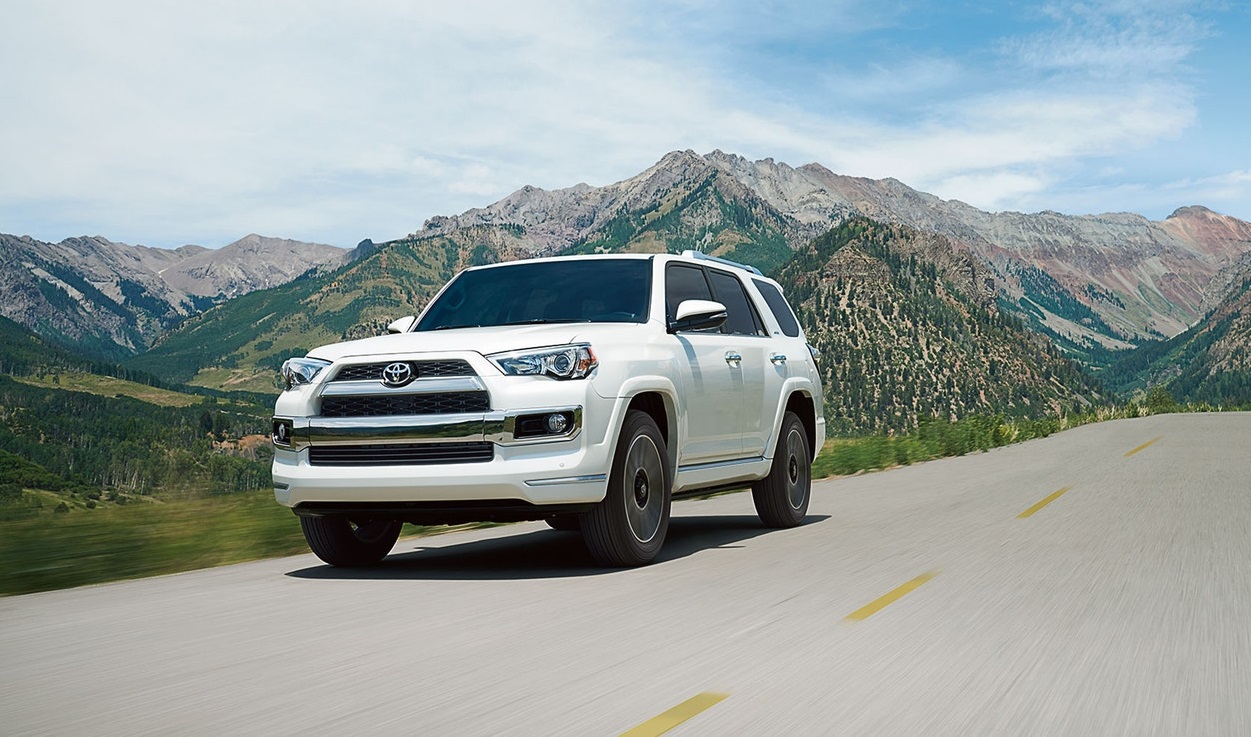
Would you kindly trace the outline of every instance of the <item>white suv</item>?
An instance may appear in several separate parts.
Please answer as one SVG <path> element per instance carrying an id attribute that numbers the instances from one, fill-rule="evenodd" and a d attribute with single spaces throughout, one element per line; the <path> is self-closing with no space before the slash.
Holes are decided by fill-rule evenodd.
<path id="1" fill-rule="evenodd" d="M 294 509 L 310 547 L 322 560 L 338 566 L 374 565 L 392 549 L 404 521 L 425 525 L 545 519 L 554 529 L 579 530 L 595 561 L 608 566 L 642 565 L 654 559 L 665 539 L 673 497 L 751 486 L 758 515 L 768 527 L 793 527 L 805 518 L 810 496 L 810 465 L 825 436 L 822 391 L 813 352 L 777 284 L 754 269 L 689 251 L 680 256 L 631 254 L 536 259 L 467 269 L 446 285 L 419 317 L 404 317 L 389 326 L 389 335 L 325 346 L 283 364 L 285 390 L 277 400 L 273 428 L 273 479 L 277 501 Z"/>

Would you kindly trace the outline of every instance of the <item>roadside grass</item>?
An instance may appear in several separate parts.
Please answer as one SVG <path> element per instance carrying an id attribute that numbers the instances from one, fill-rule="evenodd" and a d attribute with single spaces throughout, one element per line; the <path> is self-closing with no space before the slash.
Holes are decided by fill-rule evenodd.
<path id="1" fill-rule="evenodd" d="M 150 504 L 133 504 L 107 509 L 81 510 L 7 522 L 0 526 L 0 595 L 11 595 L 192 570 L 307 551 L 298 523 L 291 511 L 276 504 L 270 491 L 198 500 Z"/>
<path id="2" fill-rule="evenodd" d="M 193 570 L 259 559 L 308 552 L 297 520 L 288 509 L 277 504 L 268 490 L 201 499 L 156 501 L 90 509 L 81 508 L 0 522 L 0 596 L 13 595 Z M 984 450 L 1036 438 L 1090 422 L 1178 411 L 1216 411 L 1209 406 L 1168 404 L 1133 404 L 1055 419 L 1024 420 L 999 417 L 972 417 L 953 422 L 929 422 L 907 435 L 830 439 L 813 465 L 813 478 L 851 474 Z M 433 533 L 447 529 L 405 526 L 404 535 Z"/>
<path id="3" fill-rule="evenodd" d="M 1053 418 L 1033 420 L 975 416 L 952 422 L 923 422 L 917 430 L 910 434 L 829 439 L 813 464 L 812 478 L 849 475 L 865 471 L 885 469 L 944 457 L 957 456 L 1050 435 L 1075 423 Z"/>
<path id="4" fill-rule="evenodd" d="M 923 420 L 916 431 L 906 434 L 828 439 L 813 465 L 812 477 L 816 479 L 890 468 L 944 457 L 959 456 L 1047 436 L 1066 429 L 1097 422 L 1170 413 L 1193 413 L 1246 410 L 1248 405 L 1221 407 L 1200 403 L 1178 403 L 1160 387 L 1124 405 L 1103 406 L 1061 416 L 1036 419 L 995 416 L 972 416 L 953 421 Z"/>

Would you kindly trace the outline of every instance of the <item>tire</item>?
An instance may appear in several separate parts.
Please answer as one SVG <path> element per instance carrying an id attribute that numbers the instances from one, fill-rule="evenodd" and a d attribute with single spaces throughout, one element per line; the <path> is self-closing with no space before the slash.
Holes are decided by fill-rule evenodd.
<path id="1" fill-rule="evenodd" d="M 368 520 L 352 521 L 345 517 L 330 517 L 300 516 L 301 527 L 308 545 L 321 560 L 331 565 L 341 567 L 357 567 L 377 564 L 389 553 L 397 541 L 403 523 L 397 520 Z"/>
<path id="2" fill-rule="evenodd" d="M 652 561 L 663 545 L 670 519 L 672 473 L 664 440 L 654 420 L 643 411 L 629 411 L 617 442 L 604 500 L 583 516 L 581 529 L 585 545 L 598 565 L 612 567 L 626 567 L 643 565 Z"/>
<path id="3" fill-rule="evenodd" d="M 580 531 L 581 527 L 580 515 L 574 514 L 561 514 L 544 519 L 548 526 L 555 530 L 565 532 L 576 532 Z"/>
<path id="4" fill-rule="evenodd" d="M 783 418 L 772 465 L 768 476 L 754 483 L 752 487 L 753 500 L 758 514 L 765 526 L 773 528 L 787 528 L 799 525 L 806 516 L 811 494 L 811 455 L 808 439 L 802 423 L 796 414 L 788 411 Z"/>

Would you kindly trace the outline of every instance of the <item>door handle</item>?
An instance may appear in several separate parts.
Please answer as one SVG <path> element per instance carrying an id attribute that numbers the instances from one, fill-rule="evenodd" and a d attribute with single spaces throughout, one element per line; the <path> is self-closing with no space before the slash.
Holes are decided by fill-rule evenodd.
<path id="1" fill-rule="evenodd" d="M 733 351 L 728 351 L 725 355 L 725 362 L 733 367 L 737 366 L 742 362 L 742 357 L 740 353 Z"/>
<path id="2" fill-rule="evenodd" d="M 787 360 L 787 356 L 783 354 L 774 353 L 770 355 L 770 361 L 775 365 L 784 365 Z"/>

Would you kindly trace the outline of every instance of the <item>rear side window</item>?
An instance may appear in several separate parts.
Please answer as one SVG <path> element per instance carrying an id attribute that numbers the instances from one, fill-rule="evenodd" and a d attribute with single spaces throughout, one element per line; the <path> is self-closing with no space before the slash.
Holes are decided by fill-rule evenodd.
<path id="1" fill-rule="evenodd" d="M 716 299 L 726 307 L 728 318 L 721 329 L 723 333 L 742 335 L 759 335 L 764 332 L 739 279 L 730 274 L 714 270 L 708 270 L 716 295 Z"/>
<path id="2" fill-rule="evenodd" d="M 794 314 L 779 289 L 772 284 L 761 280 L 753 280 L 754 284 L 761 293 L 771 311 L 781 327 L 784 334 L 789 337 L 798 337 L 800 333 L 800 326 Z"/>
<path id="3" fill-rule="evenodd" d="M 672 265 L 667 268 L 666 275 L 666 304 L 667 320 L 674 320 L 678 305 L 684 300 L 712 300 L 712 295 L 702 269 L 695 267 L 676 265 Z"/>

